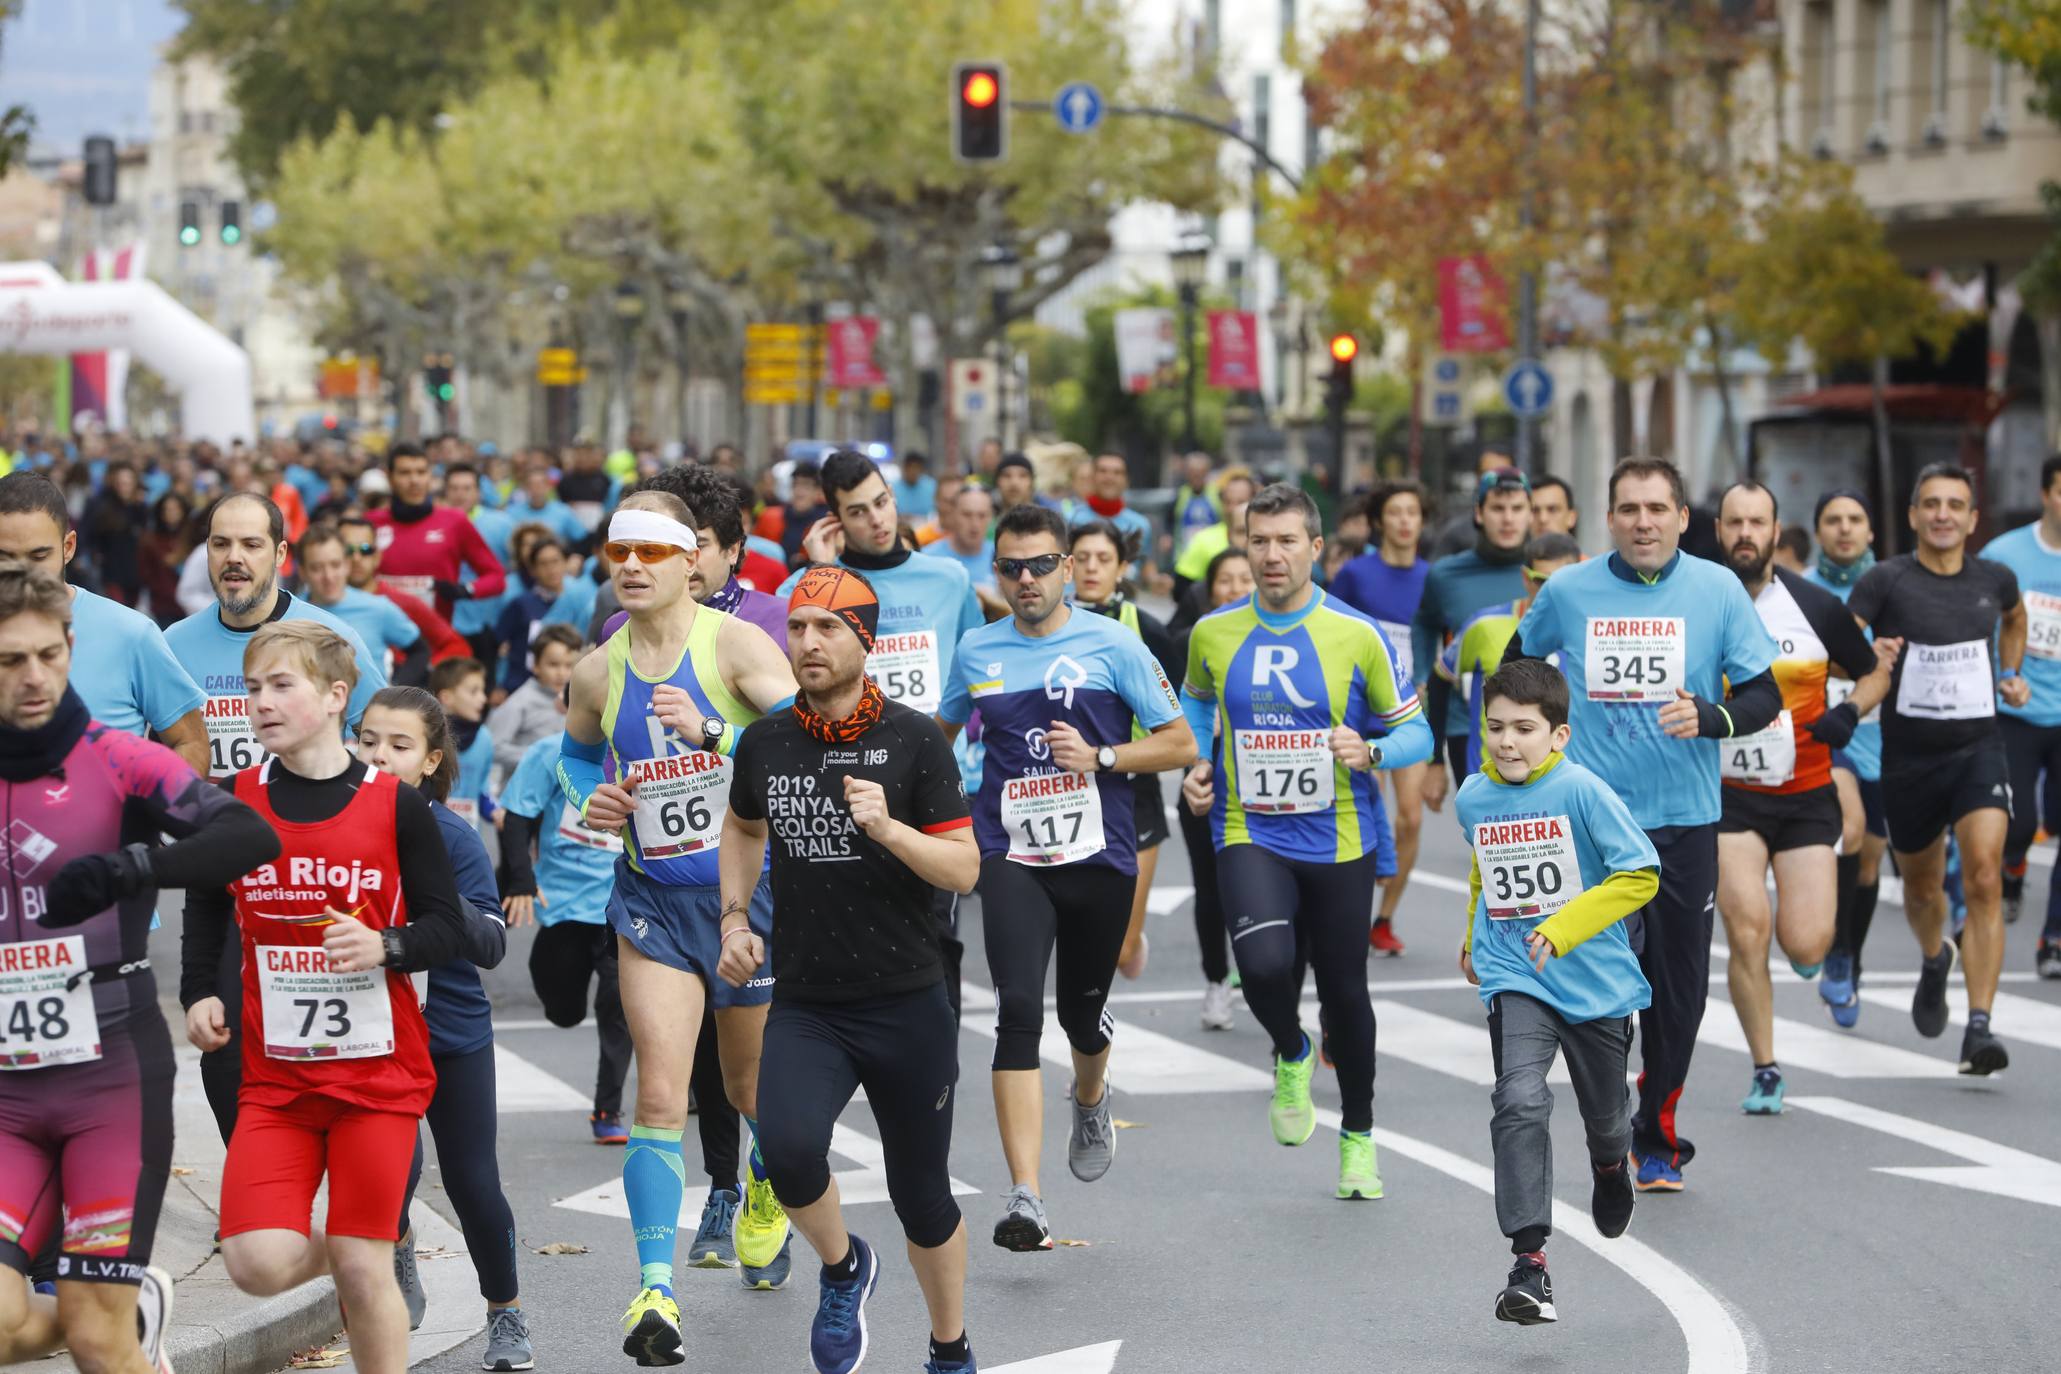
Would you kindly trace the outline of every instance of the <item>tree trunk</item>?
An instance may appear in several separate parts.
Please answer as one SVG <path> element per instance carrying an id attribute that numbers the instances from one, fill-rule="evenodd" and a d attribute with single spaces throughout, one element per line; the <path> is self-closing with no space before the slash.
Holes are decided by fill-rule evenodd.
<path id="1" fill-rule="evenodd" d="M 2061 309 L 2037 312 L 2034 320 L 2039 344 L 2045 438 L 2048 452 L 2061 451 Z"/>
<path id="2" fill-rule="evenodd" d="M 1894 508 L 1895 498 L 1889 424 L 1885 394 L 1889 373 L 1889 358 L 1879 353 L 1873 360 L 1870 383 L 1879 507 L 1886 513 Z M 1897 520 L 1885 519 L 1881 522 L 1885 556 L 1895 556 L 1897 552 Z"/>

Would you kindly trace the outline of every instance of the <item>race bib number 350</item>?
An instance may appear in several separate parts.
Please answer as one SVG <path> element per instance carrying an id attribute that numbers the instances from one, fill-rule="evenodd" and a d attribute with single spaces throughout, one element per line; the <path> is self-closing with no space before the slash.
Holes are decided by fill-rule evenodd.
<path id="1" fill-rule="evenodd" d="M 1100 789 L 1091 774 L 1054 772 L 1004 780 L 1000 802 L 1000 819 L 1009 839 L 1008 859 L 1016 863 L 1040 866 L 1059 865 L 1074 862 L 1102 851 L 1106 844 Z"/>
<path id="2" fill-rule="evenodd" d="M 640 856 L 653 860 L 676 858 L 718 845 L 734 769 L 730 759 L 699 749 L 684 754 L 640 761 L 635 765 L 640 775 L 633 824 Z"/>
<path id="3" fill-rule="evenodd" d="M 0 1071 L 40 1068 L 101 1058 L 101 1045 L 90 979 L 81 976 L 87 968 L 82 935 L 55 939 L 0 945 Z"/>
<path id="4" fill-rule="evenodd" d="M 1683 617 L 1629 618 L 1590 617 L 1586 624 L 1584 664 L 1588 699 L 1598 701 L 1666 703 L 1675 699 L 1676 689 L 1686 686 L 1686 631 Z"/>
<path id="5" fill-rule="evenodd" d="M 1489 918 L 1496 921 L 1543 918 L 1559 910 L 1583 890 L 1568 817 L 1561 815 L 1533 819 L 1482 822 L 1475 827 L 1473 842 L 1481 878 L 1483 899 Z"/>
<path id="6" fill-rule="evenodd" d="M 392 1001 L 385 970 L 377 969 L 351 973 L 333 972 L 321 946 L 259 946 L 255 947 L 260 986 L 265 1054 L 274 1059 L 345 1059 L 377 1057 L 394 1053 L 395 1041 Z"/>
<path id="7" fill-rule="evenodd" d="M 1233 734 L 1240 805 L 1249 814 L 1299 814 L 1328 810 L 1335 802 L 1335 763 L 1327 730 L 1235 730 Z"/>
<path id="8" fill-rule="evenodd" d="M 867 671 L 887 697 L 923 714 L 935 714 L 941 702 L 942 692 L 938 639 L 935 631 L 926 629 L 918 632 L 885 634 L 879 635 L 867 657 Z"/>

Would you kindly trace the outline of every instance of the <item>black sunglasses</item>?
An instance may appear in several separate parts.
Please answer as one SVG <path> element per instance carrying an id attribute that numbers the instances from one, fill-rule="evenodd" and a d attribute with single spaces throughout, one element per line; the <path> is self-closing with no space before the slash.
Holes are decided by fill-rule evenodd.
<path id="1" fill-rule="evenodd" d="M 370 542 L 350 544 L 345 545 L 347 553 L 353 553 L 363 556 L 369 556 L 377 553 L 377 544 Z"/>
<path id="2" fill-rule="evenodd" d="M 1050 553 L 1027 558 L 996 558 L 993 565 L 1003 580 L 1018 581 L 1025 570 L 1029 570 L 1034 577 L 1041 578 L 1051 575 L 1060 565 L 1065 555 L 1057 553 Z"/>

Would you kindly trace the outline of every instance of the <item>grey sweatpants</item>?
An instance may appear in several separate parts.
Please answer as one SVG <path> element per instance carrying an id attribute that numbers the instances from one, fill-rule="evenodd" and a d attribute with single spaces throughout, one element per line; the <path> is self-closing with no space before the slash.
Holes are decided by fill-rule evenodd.
<path id="1" fill-rule="evenodd" d="M 1551 1229 L 1553 1172 L 1550 1124 L 1554 1096 L 1546 1080 L 1557 1053 L 1564 1055 L 1584 1125 L 1592 1165 L 1623 1164 L 1630 1145 L 1629 1096 L 1626 1075 L 1632 1028 L 1628 1016 L 1570 1023 L 1546 1003 L 1520 993 L 1500 992 L 1491 1001 L 1488 1016 L 1496 1076 L 1491 1127 L 1498 1219 L 1516 1254 L 1540 1249 Z"/>

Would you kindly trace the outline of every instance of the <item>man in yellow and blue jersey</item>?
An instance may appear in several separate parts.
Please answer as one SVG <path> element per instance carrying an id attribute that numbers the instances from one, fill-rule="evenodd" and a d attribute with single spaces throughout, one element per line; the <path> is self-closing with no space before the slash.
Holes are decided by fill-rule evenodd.
<path id="1" fill-rule="evenodd" d="M 1184 800 L 1196 814 L 1210 812 L 1223 908 L 1248 1005 L 1273 1040 L 1276 1086 L 1269 1119 L 1278 1143 L 1299 1147 L 1316 1129 L 1310 1087 L 1316 1052 L 1298 1019 L 1303 959 L 1313 968 L 1342 1099 L 1339 1198 L 1373 1199 L 1382 1192 L 1372 1137 L 1375 1027 L 1366 974 L 1374 885 L 1396 868 L 1393 845 L 1374 771 L 1407 767 L 1430 757 L 1433 736 L 1391 644 L 1374 621 L 1313 587 L 1310 570 L 1322 551 L 1320 513 L 1306 492 L 1276 483 L 1257 494 L 1247 510 L 1249 556 L 1258 581 L 1254 596 L 1224 606 L 1198 622 L 1191 638 L 1181 706 L 1206 754 L 1183 785 Z"/>
<path id="2" fill-rule="evenodd" d="M 1525 545 L 1525 595 L 1515 601 L 1495 604 L 1474 614 L 1446 646 L 1428 679 L 1432 688 L 1425 694 L 1427 714 L 1440 720 L 1448 692 L 1460 691 L 1466 700 L 1470 724 L 1462 782 L 1481 768 L 1485 680 L 1499 669 L 1509 643 L 1538 590 L 1557 569 L 1582 560 L 1578 544 L 1567 534 L 1537 534 Z"/>
<path id="3" fill-rule="evenodd" d="M 736 988 L 716 976 L 720 955 L 719 839 L 727 810 L 736 742 L 747 723 L 791 703 L 796 685 L 785 656 L 758 627 L 695 602 L 687 590 L 699 549 L 694 515 L 678 497 L 654 490 L 626 497 L 609 524 L 602 552 L 628 623 L 574 669 L 558 775 L 567 800 L 590 829 L 622 833 L 624 848 L 606 916 L 617 937 L 621 996 L 637 1056 L 638 1086 L 623 1181 L 640 1265 L 640 1292 L 624 1316 L 625 1351 L 641 1365 L 672 1365 L 684 1358 L 672 1278 L 676 1226 L 684 1190 L 683 1135 L 693 1054 L 707 999 L 714 998 L 728 1097 L 756 1130 L 756 1072 L 772 980 L 764 975 Z M 788 1230 L 755 1145 L 735 1245 L 747 1286 L 779 1286 L 788 1266 Z M 771 895 L 763 878 L 750 905 L 749 921 L 763 940 L 771 935 Z"/>

